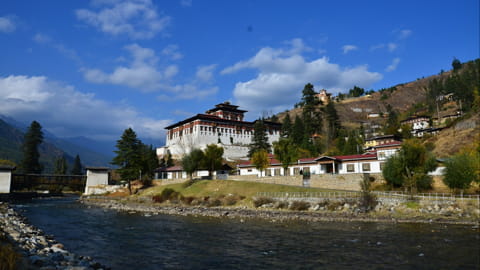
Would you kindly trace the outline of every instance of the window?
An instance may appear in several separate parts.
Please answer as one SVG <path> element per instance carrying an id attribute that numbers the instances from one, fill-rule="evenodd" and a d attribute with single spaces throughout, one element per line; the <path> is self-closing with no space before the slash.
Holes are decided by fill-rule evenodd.
<path id="1" fill-rule="evenodd" d="M 384 159 L 386 157 L 385 152 L 381 151 L 383 152 L 378 152 L 378 155 L 379 159 Z"/>
<path id="2" fill-rule="evenodd" d="M 272 176 L 271 171 L 270 169 L 266 169 L 266 176 Z"/>
<path id="3" fill-rule="evenodd" d="M 246 171 L 251 172 L 252 172 L 252 169 L 249 169 Z"/>
<path id="4" fill-rule="evenodd" d="M 362 166 L 362 170 L 365 171 L 370 171 L 370 163 L 363 163 Z"/>
<path id="5" fill-rule="evenodd" d="M 383 163 L 380 163 L 380 170 L 384 171 L 383 170 L 385 162 L 381 162 Z"/>
<path id="6" fill-rule="evenodd" d="M 274 176 L 279 176 L 280 174 L 280 168 L 276 168 L 275 170 L 274 168 Z"/>
<path id="7" fill-rule="evenodd" d="M 347 172 L 355 172 L 354 164 L 347 164 Z"/>
<path id="8" fill-rule="evenodd" d="M 300 168 L 296 167 L 298 168 L 294 168 L 294 175 L 298 175 L 300 172 Z"/>

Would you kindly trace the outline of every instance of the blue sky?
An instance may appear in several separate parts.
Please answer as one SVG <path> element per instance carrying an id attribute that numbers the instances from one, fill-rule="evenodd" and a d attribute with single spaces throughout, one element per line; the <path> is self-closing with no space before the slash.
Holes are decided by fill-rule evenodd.
<path id="1" fill-rule="evenodd" d="M 293 107 L 300 99 L 301 91 L 306 83 L 312 83 L 317 91 L 324 88 L 333 93 L 346 92 L 355 85 L 374 90 L 438 73 L 441 69 L 448 70 L 454 57 L 464 62 L 479 57 L 479 0 L 445 1 L 369 1 L 269 0 L 259 1 L 237 0 L 171 0 L 167 1 L 145 0 L 91 0 L 47 1 L 3 0 L 0 6 L 0 113 L 26 123 L 36 120 L 59 137 L 85 136 L 97 140 L 116 141 L 125 128 L 132 127 L 141 138 L 153 138 L 158 146 L 164 143 L 165 126 L 209 109 L 215 104 L 228 100 L 248 111 L 247 119 L 252 120 L 264 113 L 276 113 Z"/>

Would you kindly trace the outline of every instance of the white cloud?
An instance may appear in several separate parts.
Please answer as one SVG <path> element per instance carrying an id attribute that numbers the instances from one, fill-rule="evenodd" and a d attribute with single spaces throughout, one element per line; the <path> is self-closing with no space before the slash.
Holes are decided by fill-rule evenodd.
<path id="1" fill-rule="evenodd" d="M 392 52 L 396 50 L 398 46 L 396 43 L 388 43 L 387 46 L 389 52 Z"/>
<path id="2" fill-rule="evenodd" d="M 211 64 L 213 65 L 201 66 L 200 66 L 197 68 L 196 77 L 198 80 L 206 82 L 211 81 L 213 77 L 213 73 L 216 66 L 215 64 Z"/>
<path id="3" fill-rule="evenodd" d="M 412 30 L 407 29 L 403 29 L 403 30 L 398 31 L 398 39 L 405 39 L 407 38 L 413 33 Z"/>
<path id="4" fill-rule="evenodd" d="M 61 137 L 84 136 L 96 139 L 117 139 L 125 128 L 132 127 L 142 137 L 150 137 L 156 139 L 164 138 L 164 127 L 171 123 L 171 120 L 159 120 L 143 116 L 134 109 L 124 104 L 113 104 L 96 98 L 94 94 L 79 92 L 72 86 L 53 81 L 43 76 L 12 76 L 0 77 L 0 113 L 26 123 L 36 120 L 41 123 L 43 127 Z"/>
<path id="5" fill-rule="evenodd" d="M 345 45 L 342 47 L 343 53 L 343 54 L 347 54 L 349 52 L 354 50 L 358 50 L 358 47 L 354 45 Z"/>
<path id="6" fill-rule="evenodd" d="M 92 1 L 93 7 L 100 10 L 95 11 L 84 9 L 75 10 L 77 18 L 97 28 L 101 31 L 115 36 L 124 34 L 134 39 L 148 39 L 152 38 L 158 33 L 164 30 L 170 21 L 170 17 L 166 16 L 158 16 L 155 5 L 149 0 L 137 0 L 115 1 L 105 1 Z"/>
<path id="7" fill-rule="evenodd" d="M 0 32 L 9 33 L 13 32 L 16 30 L 16 26 L 13 20 L 10 16 L 3 16 L 5 17 L 0 17 Z"/>
<path id="8" fill-rule="evenodd" d="M 342 67 L 337 64 L 330 63 L 328 57 L 323 57 L 309 61 L 299 54 L 291 54 L 291 50 L 287 49 L 275 49 L 267 47 L 259 50 L 256 55 L 249 59 L 235 64 L 222 70 L 221 74 L 230 74 L 246 68 L 258 70 L 257 76 L 249 81 L 237 82 L 233 93 L 239 105 L 245 108 L 248 108 L 255 113 L 259 113 L 263 110 L 271 110 L 275 112 L 290 108 L 294 103 L 300 99 L 301 91 L 306 83 L 313 83 L 317 90 L 324 88 L 331 92 L 336 93 L 347 90 L 355 85 L 362 87 L 367 87 L 383 78 L 380 73 L 368 71 L 368 67 L 364 65 L 353 67 Z"/>
<path id="9" fill-rule="evenodd" d="M 179 49 L 177 45 L 168 45 L 167 47 L 162 50 L 162 54 L 169 57 L 173 60 L 183 59 L 183 55 L 177 50 Z"/>
<path id="10" fill-rule="evenodd" d="M 155 91 L 161 89 L 168 80 L 175 76 L 178 72 L 178 67 L 175 65 L 168 65 L 161 69 L 157 67 L 158 59 L 154 50 L 148 48 L 144 48 L 136 44 L 132 44 L 125 47 L 126 50 L 129 51 L 132 57 L 131 63 L 127 66 L 119 66 L 115 68 L 113 72 L 109 74 L 97 69 L 82 69 L 85 79 L 94 83 L 103 83 L 127 86 L 131 88 L 138 89 L 145 92 Z"/>
<path id="11" fill-rule="evenodd" d="M 64 56 L 73 60 L 79 64 L 83 63 L 82 62 L 76 51 L 67 47 L 61 43 L 59 43 L 54 40 L 49 36 L 41 33 L 38 33 L 34 35 L 33 40 L 38 43 L 44 45 L 51 47 L 58 51 L 60 53 L 64 55 Z"/>
<path id="12" fill-rule="evenodd" d="M 218 91 L 218 87 L 214 86 L 201 87 L 195 83 L 188 83 L 186 84 L 180 84 L 166 87 L 171 94 L 162 94 L 156 98 L 160 101 L 168 101 L 168 102 L 176 100 L 204 99 L 216 94 Z"/>
<path id="13" fill-rule="evenodd" d="M 182 6 L 187 7 L 191 7 L 192 5 L 192 0 L 181 0 L 180 3 Z"/>
<path id="14" fill-rule="evenodd" d="M 385 70 L 385 71 L 390 72 L 396 70 L 397 67 L 400 62 L 400 58 L 396 57 L 398 58 L 394 58 L 392 62 Z"/>

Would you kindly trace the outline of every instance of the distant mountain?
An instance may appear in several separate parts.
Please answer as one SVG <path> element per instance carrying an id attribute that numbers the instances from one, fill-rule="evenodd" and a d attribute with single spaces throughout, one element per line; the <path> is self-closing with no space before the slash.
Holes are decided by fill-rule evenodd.
<path id="1" fill-rule="evenodd" d="M 74 137 L 62 138 L 62 141 L 63 140 L 70 143 L 84 148 L 94 152 L 102 154 L 102 155 L 110 157 L 110 158 L 114 156 L 115 145 L 115 142 L 106 142 L 94 140 L 83 136 L 77 136 L 79 137 Z"/>
<path id="2" fill-rule="evenodd" d="M 49 141 L 56 146 L 60 148 L 68 154 L 74 157 L 78 154 L 83 164 L 87 166 L 111 166 L 110 163 L 113 155 L 109 156 L 102 153 L 97 152 L 70 142 L 66 140 L 57 138 L 48 138 L 47 141 Z"/>
<path id="3" fill-rule="evenodd" d="M 20 163 L 22 158 L 22 154 L 21 147 L 23 142 L 24 136 L 24 132 L 18 128 L 13 126 L 1 119 L 0 120 L 0 159 L 7 159 L 13 161 L 18 164 Z M 62 155 L 66 157 L 68 163 L 73 164 L 73 157 L 67 154 L 62 150 L 51 143 L 46 141 L 39 146 L 40 157 L 40 163 L 44 165 L 44 172 L 53 172 L 54 165 L 55 159 L 62 156 Z"/>
<path id="4" fill-rule="evenodd" d="M 74 157 L 78 154 L 84 166 L 109 166 L 113 156 L 113 152 L 103 149 L 106 152 L 111 154 L 103 154 L 86 147 L 63 139 L 58 138 L 47 130 L 43 129 L 44 137 L 44 142 L 40 145 L 39 149 L 41 157 L 40 161 L 45 167 L 44 172 L 53 172 L 55 159 L 63 155 L 66 157 L 69 167 L 73 166 Z M 0 116 L 0 159 L 10 159 L 18 164 L 22 158 L 21 146 L 27 126 L 10 117 Z M 95 141 L 89 141 L 89 143 L 95 148 Z M 96 144 L 101 145 L 100 142 Z"/>

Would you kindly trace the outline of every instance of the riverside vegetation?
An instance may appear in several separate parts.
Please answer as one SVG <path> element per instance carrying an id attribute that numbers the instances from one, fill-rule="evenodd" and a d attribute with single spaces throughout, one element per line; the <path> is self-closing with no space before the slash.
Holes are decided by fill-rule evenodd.
<path id="1" fill-rule="evenodd" d="M 156 214 L 169 214 L 239 218 L 265 218 L 275 220 L 288 220 L 295 219 L 313 221 L 338 220 L 345 221 L 419 222 L 459 223 L 464 224 L 477 224 L 480 217 L 480 211 L 477 200 L 451 201 L 406 200 L 378 197 L 368 190 L 368 180 L 364 181 L 365 189 L 354 197 L 346 197 L 326 198 L 321 196 L 300 198 L 294 197 L 288 197 L 280 198 L 268 196 L 261 196 L 262 192 L 290 194 L 303 193 L 326 194 L 333 191 L 323 189 L 288 186 L 238 181 L 216 180 L 197 180 L 182 183 L 156 186 L 138 190 L 136 194 L 129 196 L 118 196 L 118 194 L 111 194 L 104 196 L 91 196 L 81 199 L 85 203 L 125 211 L 137 211 Z"/>

